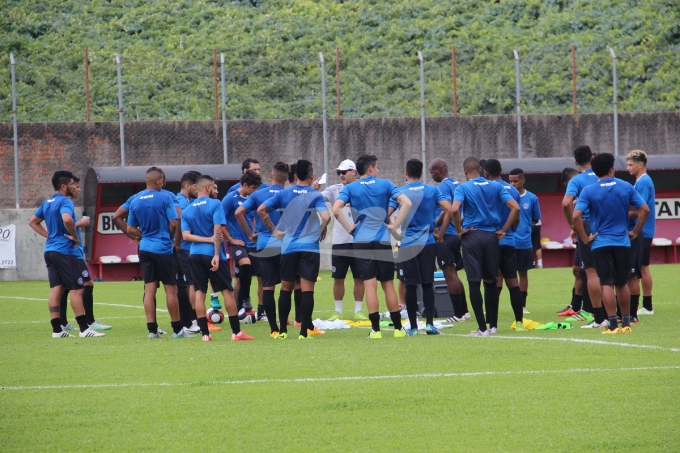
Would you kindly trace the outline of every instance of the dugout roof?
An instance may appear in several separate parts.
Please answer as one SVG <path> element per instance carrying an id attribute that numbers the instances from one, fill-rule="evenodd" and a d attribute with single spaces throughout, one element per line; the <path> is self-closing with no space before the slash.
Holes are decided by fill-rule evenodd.
<path id="1" fill-rule="evenodd" d="M 514 168 L 521 168 L 525 174 L 559 174 L 564 168 L 568 167 L 578 169 L 573 158 L 555 157 L 550 158 L 527 158 L 521 159 L 517 158 L 503 159 L 499 159 L 503 170 L 503 174 L 506 175 Z M 647 171 L 655 171 L 680 170 L 680 155 L 648 155 Z M 626 171 L 626 156 L 619 156 L 616 158 L 615 169 L 617 172 L 622 171 Z"/>

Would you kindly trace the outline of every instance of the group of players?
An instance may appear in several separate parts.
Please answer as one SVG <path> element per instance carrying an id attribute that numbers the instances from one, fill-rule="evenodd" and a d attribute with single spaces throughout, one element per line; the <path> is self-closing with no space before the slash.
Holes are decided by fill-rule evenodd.
<path id="1" fill-rule="evenodd" d="M 332 235 L 332 271 L 335 310 L 331 320 L 341 318 L 345 276 L 350 268 L 354 279 L 355 319 L 371 321 L 370 339 L 381 339 L 378 287 L 380 282 L 396 337 L 418 335 L 417 286 L 422 288 L 426 334 L 436 335 L 433 284 L 436 265 L 444 271 L 454 314 L 448 321 L 463 322 L 469 318 L 466 295 L 456 271 L 465 268 L 471 306 L 478 326 L 471 336 L 487 336 L 498 332 L 499 293 L 505 280 L 518 331 L 524 331 L 523 318 L 528 289 L 528 271 L 535 266 L 532 228 L 541 221 L 537 196 L 524 189 L 525 176 L 521 168 L 509 171 L 509 184 L 502 180 L 499 160 L 470 158 L 464 161 L 465 184 L 450 177 L 445 160 L 436 157 L 427 169 L 438 187 L 423 183 L 423 162 L 413 158 L 406 163 L 402 188 L 379 176 L 377 156 L 363 155 L 355 161 L 345 160 L 335 170 L 342 183 L 321 189 L 310 162 L 303 159 L 292 165 L 277 161 L 269 175 L 271 184 L 263 183 L 257 159 L 244 160 L 241 180 L 219 201 L 214 178 L 191 171 L 182 176 L 180 193 L 176 195 L 164 190 L 165 176 L 161 168 L 151 167 L 146 171 L 146 190 L 132 196 L 114 215 L 114 223 L 136 242 L 145 285 L 144 302 L 149 338 L 159 338 L 164 332 L 157 325 L 155 295 L 160 281 L 164 286 L 174 338 L 187 338 L 199 333 L 204 341 L 212 341 L 211 330 L 221 330 L 206 318 L 206 299 L 209 282 L 213 293 L 222 293 L 234 342 L 254 339 L 240 328 L 244 318 L 269 321 L 271 338 L 286 340 L 293 295 L 300 340 L 325 333 L 313 325 L 314 289 L 320 266 L 320 241 L 325 238 L 332 211 L 336 220 Z M 563 207 L 570 226 L 578 236 L 578 268 L 571 305 L 559 314 L 590 321 L 589 327 L 608 327 L 608 333 L 630 332 L 630 322 L 635 322 L 639 291 L 638 278 L 644 277 L 649 261 L 649 242 L 637 236 L 653 237 L 653 221 L 645 223 L 653 202 L 653 184 L 650 201 L 644 171 L 647 156 L 639 150 L 628 155 L 629 171 L 638 177 L 637 189 L 647 197 L 644 201 L 631 185 L 613 177 L 614 156 L 605 153 L 593 157 L 589 147 L 578 147 L 574 154 L 581 173 L 569 181 Z M 45 256 L 51 288 L 49 302 L 54 337 L 70 337 L 59 303 L 68 289 L 81 337 L 102 336 L 106 326 L 96 322 L 92 313 L 85 312 L 83 295 L 89 276 L 84 262 L 71 198 L 77 195 L 77 177 L 60 170 L 52 179 L 56 193 L 39 207 L 29 225 L 47 239 Z M 409 329 L 403 328 L 400 305 L 394 285 L 395 259 L 390 235 L 400 243 L 396 260 L 400 294 L 409 316 Z M 257 278 L 259 303 L 256 315 L 250 301 L 251 280 Z M 238 289 L 234 290 L 226 253 L 233 258 Z M 280 286 L 277 312 L 274 287 Z M 361 310 L 365 293 L 368 318 Z M 618 329 L 617 306 L 620 310 L 622 327 Z"/>

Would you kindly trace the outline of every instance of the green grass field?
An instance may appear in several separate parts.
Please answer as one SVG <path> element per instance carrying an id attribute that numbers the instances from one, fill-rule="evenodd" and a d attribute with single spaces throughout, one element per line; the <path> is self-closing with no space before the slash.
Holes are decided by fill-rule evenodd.
<path id="1" fill-rule="evenodd" d="M 142 282 L 95 283 L 95 311 L 98 319 L 115 327 L 102 339 L 51 339 L 46 302 L 48 282 L 0 282 L 0 451 L 264 451 L 514 451 L 518 452 L 629 451 L 680 451 L 680 334 L 679 265 L 653 266 L 655 315 L 643 317 L 632 335 L 602 336 L 600 330 L 582 329 L 517 333 L 509 329 L 512 319 L 507 290 L 501 296 L 500 335 L 488 339 L 462 336 L 475 328 L 474 322 L 460 323 L 437 338 L 425 335 L 397 340 L 388 332 L 381 341 L 366 341 L 366 328 L 330 332 L 311 341 L 272 341 L 266 322 L 247 328 L 257 341 L 231 343 L 227 325 L 209 344 L 193 339 L 148 341 L 141 302 Z M 527 317 L 541 322 L 558 321 L 555 312 L 569 303 L 571 278 L 569 269 L 532 270 Z M 324 272 L 317 288 L 315 317 L 327 318 L 333 311 L 330 273 Z M 170 331 L 167 312 L 158 312 L 159 325 Z M 350 317 L 352 304 L 348 293 L 345 314 Z M 160 291 L 159 308 L 165 303 Z"/>

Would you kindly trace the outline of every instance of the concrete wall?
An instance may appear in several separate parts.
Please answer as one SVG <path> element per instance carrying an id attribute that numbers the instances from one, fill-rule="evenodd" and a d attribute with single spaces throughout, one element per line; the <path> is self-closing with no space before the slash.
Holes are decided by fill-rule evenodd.
<path id="1" fill-rule="evenodd" d="M 34 232 L 27 224 L 32 216 L 35 209 L 0 209 L 0 226 L 12 224 L 16 224 L 16 242 L 15 247 L 16 251 L 17 265 L 17 269 L 0 269 L 0 281 L 35 280 L 47 280 L 47 274 L 43 254 L 45 239 Z"/>

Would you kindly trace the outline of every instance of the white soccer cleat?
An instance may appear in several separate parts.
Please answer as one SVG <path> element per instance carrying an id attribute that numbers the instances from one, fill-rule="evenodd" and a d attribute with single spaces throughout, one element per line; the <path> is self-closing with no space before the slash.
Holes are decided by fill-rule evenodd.
<path id="1" fill-rule="evenodd" d="M 595 321 L 593 321 L 583 326 L 580 327 L 582 328 L 590 329 L 597 328 L 602 328 L 609 327 L 609 323 L 607 319 L 606 319 L 600 324 L 599 324 Z"/>
<path id="2" fill-rule="evenodd" d="M 163 335 L 167 333 L 160 328 L 161 327 L 157 327 L 157 334 L 159 335 Z"/>
<path id="3" fill-rule="evenodd" d="M 68 324 L 64 325 L 61 326 L 64 331 L 71 331 L 75 330 L 74 326 L 70 325 L 72 324 L 66 323 Z"/>
<path id="4" fill-rule="evenodd" d="M 105 334 L 92 329 L 93 328 L 89 328 L 84 331 L 79 333 L 79 337 L 83 338 L 92 337 L 101 337 L 105 336 Z"/>
<path id="5" fill-rule="evenodd" d="M 637 314 L 640 315 L 654 315 L 654 310 L 649 310 L 643 307 L 642 307 L 638 309 Z"/>
<path id="6" fill-rule="evenodd" d="M 489 331 L 487 328 L 487 330 L 483 332 L 479 330 L 477 330 L 473 332 L 472 332 L 467 336 L 476 337 L 488 337 L 489 335 Z"/>
<path id="7" fill-rule="evenodd" d="M 74 336 L 63 330 L 61 332 L 57 333 L 52 333 L 52 338 L 63 338 L 74 337 Z"/>
<path id="8" fill-rule="evenodd" d="M 470 313 L 468 312 L 469 313 L 465 313 L 464 317 L 463 315 L 464 319 L 470 319 L 471 317 Z"/>
<path id="9" fill-rule="evenodd" d="M 112 326 L 100 323 L 101 322 L 96 321 L 88 326 L 91 327 L 89 328 L 96 330 L 109 330 L 113 327 Z"/>
<path id="10" fill-rule="evenodd" d="M 494 335 L 498 334 L 498 329 L 495 327 L 491 327 L 493 328 L 488 329 L 489 335 Z"/>
<path id="11" fill-rule="evenodd" d="M 200 329 L 197 324 L 197 322 L 195 319 L 192 323 L 191 327 L 186 327 L 183 329 L 192 334 L 195 334 L 200 333 Z"/>

